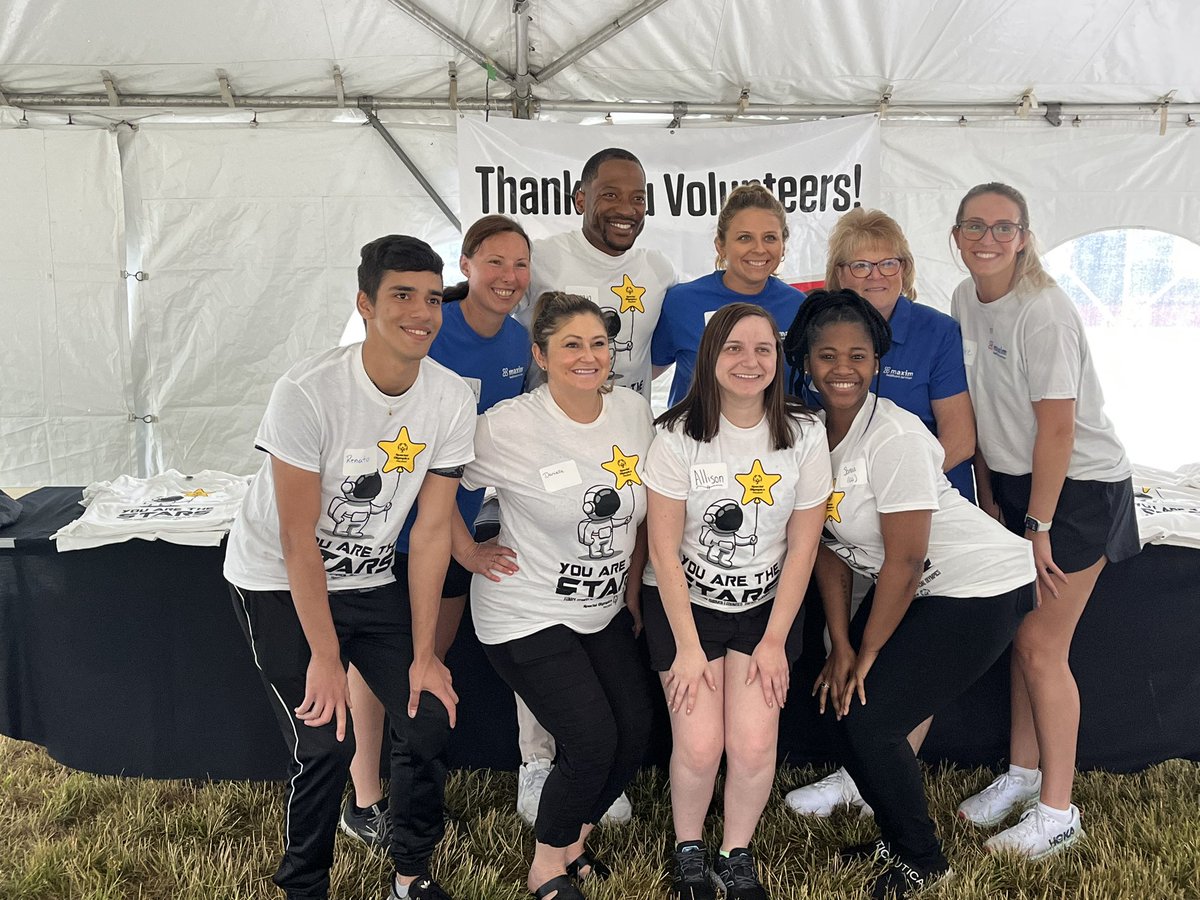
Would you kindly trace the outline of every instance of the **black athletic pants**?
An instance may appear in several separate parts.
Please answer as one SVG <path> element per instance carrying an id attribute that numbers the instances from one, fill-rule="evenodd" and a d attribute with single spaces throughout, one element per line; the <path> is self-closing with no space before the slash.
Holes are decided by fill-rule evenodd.
<path id="1" fill-rule="evenodd" d="M 928 872 L 944 869 L 947 863 L 928 812 L 920 766 L 906 738 L 914 727 L 949 704 L 986 672 L 1013 639 L 1021 620 L 1037 604 L 1033 583 L 995 597 L 963 599 L 934 596 L 916 598 L 890 639 L 885 643 L 865 680 L 866 706 L 853 699 L 849 714 L 841 720 L 842 758 L 862 797 L 873 809 L 881 835 L 903 859 Z M 872 604 L 873 591 L 859 609 L 849 631 L 852 645 L 858 648 Z"/>
<path id="2" fill-rule="evenodd" d="M 556 759 L 542 793 L 535 829 L 537 841 L 559 848 L 575 842 L 584 823 L 596 824 L 636 774 L 649 741 L 652 713 L 652 684 L 649 671 L 638 652 L 630 613 L 623 609 L 605 629 L 593 634 L 579 634 L 560 624 L 523 638 L 484 648 L 493 667 L 555 739 Z"/>
<path id="3" fill-rule="evenodd" d="M 273 879 L 290 900 L 326 900 L 335 834 L 350 763 L 355 749 L 351 724 L 347 721 L 345 739 L 337 742 L 335 720 L 314 729 L 296 719 L 293 711 L 303 701 L 310 650 L 288 591 L 254 592 L 231 585 L 234 609 L 252 651 L 291 756 L 284 815 L 284 856 Z M 393 828 L 391 853 L 398 874 L 423 875 L 444 832 L 443 801 L 447 768 L 445 758 L 450 732 L 448 715 L 440 700 L 427 692 L 422 694 L 416 718 L 408 717 L 409 671 L 412 660 L 411 622 L 397 583 L 370 590 L 330 592 L 330 607 L 344 662 L 353 662 L 389 714 L 391 732 L 390 815 Z"/>

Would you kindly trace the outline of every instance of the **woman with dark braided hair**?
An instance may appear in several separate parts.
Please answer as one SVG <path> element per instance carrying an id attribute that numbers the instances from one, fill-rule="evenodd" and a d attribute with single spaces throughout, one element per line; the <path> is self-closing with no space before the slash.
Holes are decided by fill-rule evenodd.
<path id="1" fill-rule="evenodd" d="M 831 708 L 839 721 L 845 767 L 874 811 L 881 835 L 876 842 L 844 848 L 844 859 L 870 858 L 884 867 L 874 885 L 873 897 L 905 897 L 943 877 L 950 869 L 929 816 L 919 765 L 906 737 L 912 728 L 959 696 L 999 658 L 1035 601 L 1035 572 L 1030 547 L 956 492 L 943 473 L 944 449 L 918 418 L 870 390 L 891 340 L 888 324 L 873 306 L 851 290 L 812 292 L 788 331 L 786 350 L 794 369 L 803 368 L 821 397 L 834 481 L 815 569 L 833 646 L 819 679 L 819 709 Z M 849 615 L 851 569 L 870 576 L 875 583 L 851 623 Z"/>

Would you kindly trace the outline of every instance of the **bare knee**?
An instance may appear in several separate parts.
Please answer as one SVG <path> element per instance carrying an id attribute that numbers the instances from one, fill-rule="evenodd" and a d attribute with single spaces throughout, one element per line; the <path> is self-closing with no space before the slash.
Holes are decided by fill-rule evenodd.
<path id="1" fill-rule="evenodd" d="M 720 741 L 707 737 L 680 740 L 676 738 L 672 752 L 672 765 L 678 765 L 691 772 L 700 773 L 715 771 L 719 764 L 724 749 Z"/>
<path id="2" fill-rule="evenodd" d="M 774 769 L 776 761 L 776 736 L 763 734 L 738 734 L 729 740 L 726 748 L 729 768 L 749 773 L 756 773 L 768 769 Z"/>

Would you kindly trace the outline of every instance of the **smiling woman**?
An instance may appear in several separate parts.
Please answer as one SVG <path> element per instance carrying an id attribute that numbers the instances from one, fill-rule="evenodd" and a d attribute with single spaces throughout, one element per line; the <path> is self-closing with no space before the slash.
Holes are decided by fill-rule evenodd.
<path id="1" fill-rule="evenodd" d="M 726 305 L 737 302 L 751 302 L 763 308 L 779 323 L 790 323 L 804 298 L 803 293 L 774 277 L 785 251 L 789 233 L 783 208 L 775 196 L 760 183 L 737 186 L 728 196 L 718 218 L 714 244 L 717 255 L 717 271 L 693 281 L 673 287 L 667 293 L 652 345 L 652 361 L 657 372 L 673 363 L 675 370 L 668 402 L 673 406 L 682 400 L 690 385 L 702 332 L 715 312 Z"/>

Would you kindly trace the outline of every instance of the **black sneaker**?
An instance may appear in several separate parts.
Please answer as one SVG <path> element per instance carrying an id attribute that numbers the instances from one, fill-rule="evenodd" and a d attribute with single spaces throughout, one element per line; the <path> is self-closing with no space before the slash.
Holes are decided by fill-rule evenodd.
<path id="1" fill-rule="evenodd" d="M 453 900 L 429 874 L 425 874 L 412 881 L 408 888 L 407 900 Z M 397 890 L 395 878 L 393 876 L 390 895 L 390 900 L 400 900 L 400 896 Z"/>
<path id="2" fill-rule="evenodd" d="M 897 855 L 893 853 L 887 866 L 874 882 L 871 892 L 872 900 L 900 900 L 913 896 L 937 883 L 951 874 L 950 868 L 944 864 L 938 869 L 922 869 L 905 862 Z"/>
<path id="3" fill-rule="evenodd" d="M 851 845 L 839 849 L 838 856 L 843 863 L 851 864 L 865 861 L 874 862 L 888 862 L 892 857 L 890 844 L 881 838 L 877 838 L 873 841 Z"/>
<path id="4" fill-rule="evenodd" d="M 672 887 L 672 897 L 676 900 L 716 900 L 716 876 L 709 864 L 707 851 L 702 843 L 692 841 L 678 844 L 673 854 Z"/>
<path id="5" fill-rule="evenodd" d="M 728 855 L 718 854 L 715 860 L 714 869 L 724 886 L 726 900 L 768 900 L 768 895 L 758 879 L 753 856 L 747 848 L 736 848 L 729 851 Z"/>
<path id="6" fill-rule="evenodd" d="M 355 806 L 352 795 L 345 800 L 339 820 L 339 827 L 341 831 L 363 843 L 371 850 L 385 853 L 389 851 L 391 827 L 386 805 L 381 801 L 359 812 L 359 808 Z"/>

